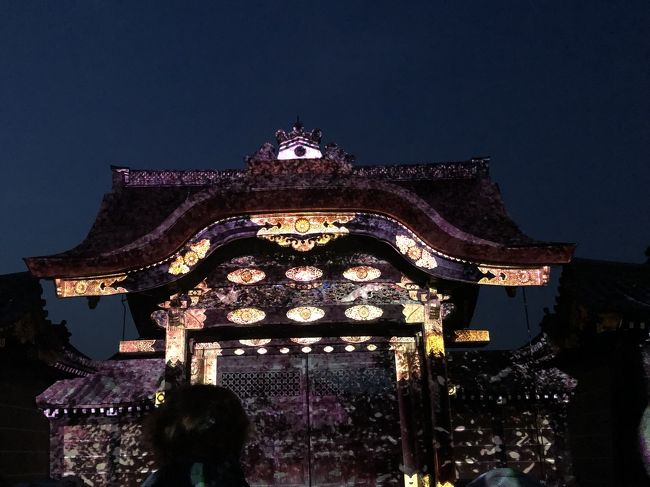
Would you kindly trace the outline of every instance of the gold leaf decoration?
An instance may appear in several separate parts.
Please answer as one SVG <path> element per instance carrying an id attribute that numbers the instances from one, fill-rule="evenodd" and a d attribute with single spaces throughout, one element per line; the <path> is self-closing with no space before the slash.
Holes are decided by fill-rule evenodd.
<path id="1" fill-rule="evenodd" d="M 359 321 L 367 321 L 376 319 L 382 316 L 383 310 L 375 306 L 369 305 L 356 305 L 358 306 L 353 306 L 345 310 L 345 316 L 351 319 Z"/>
<path id="2" fill-rule="evenodd" d="M 238 284 L 248 285 L 257 283 L 264 279 L 266 276 L 264 272 L 258 269 L 252 268 L 242 268 L 231 272 L 227 275 L 227 279 L 231 282 Z"/>
<path id="3" fill-rule="evenodd" d="M 187 274 L 201 259 L 205 258 L 210 247 L 210 239 L 203 239 L 195 243 L 189 245 L 189 250 L 183 253 L 179 253 L 175 259 L 170 263 L 168 273 L 175 275 Z"/>
<path id="4" fill-rule="evenodd" d="M 91 278 L 73 279 L 55 279 L 56 292 L 58 297 L 87 296 L 99 296 L 110 295 L 128 292 L 124 287 L 114 287 L 115 283 L 124 281 L 127 277 L 125 273 L 120 275 L 106 276 L 100 276 Z"/>
<path id="5" fill-rule="evenodd" d="M 266 315 L 264 311 L 256 308 L 239 308 L 227 314 L 227 319 L 233 323 L 245 325 L 255 323 L 265 319 Z"/>
<path id="6" fill-rule="evenodd" d="M 454 343 L 486 343 L 490 341 L 490 335 L 489 330 L 464 329 L 462 330 L 455 330 L 453 333 L 453 339 L 452 339 Z"/>
<path id="7" fill-rule="evenodd" d="M 290 246 L 296 250 L 302 252 L 311 250 L 317 245 L 324 245 L 336 238 L 349 234 L 349 230 L 343 226 L 355 217 L 354 213 L 306 213 L 300 214 L 275 215 L 271 214 L 257 215 L 250 218 L 252 222 L 261 226 L 257 233 L 257 237 L 274 242 L 281 246 L 286 247 Z"/>
<path id="8" fill-rule="evenodd" d="M 357 282 L 365 282 L 373 280 L 379 278 L 382 272 L 378 269 L 370 266 L 355 266 L 357 267 L 352 267 L 344 271 L 343 275 L 346 279 Z"/>
<path id="9" fill-rule="evenodd" d="M 534 268 L 500 268 L 488 266 L 479 266 L 478 270 L 486 276 L 479 280 L 479 284 L 510 286 L 538 285 L 547 285 L 550 275 L 550 266 L 545 266 Z"/>
<path id="10" fill-rule="evenodd" d="M 300 267 L 295 267 L 288 269 L 285 273 L 286 277 L 292 280 L 300 282 L 309 282 L 318 279 L 323 276 L 323 271 L 315 267 L 311 266 L 302 266 Z"/>
<path id="11" fill-rule="evenodd" d="M 420 245 L 413 239 L 405 235 L 396 235 L 396 245 L 401 253 L 405 255 L 414 262 L 416 266 L 428 269 L 433 269 L 437 267 L 437 262 L 429 250 Z"/>
<path id="12" fill-rule="evenodd" d="M 403 304 L 403 310 L 402 312 L 405 318 L 405 323 L 423 323 L 425 318 L 425 308 L 423 304 L 407 303 L 409 304 Z"/>
<path id="13" fill-rule="evenodd" d="M 321 319 L 325 313 L 323 309 L 311 306 L 304 306 L 290 309 L 286 314 L 288 318 L 294 321 L 301 322 L 312 322 Z"/>
<path id="14" fill-rule="evenodd" d="M 240 343 L 247 346 L 252 346 L 257 347 L 266 345 L 271 342 L 271 339 L 243 339 L 238 341 L 240 342 Z"/>
<path id="15" fill-rule="evenodd" d="M 291 341 L 298 344 L 303 345 L 311 345 L 320 341 L 322 339 L 319 337 L 304 337 L 302 338 L 290 338 Z"/>
<path id="16" fill-rule="evenodd" d="M 445 348 L 443 335 L 440 333 L 427 333 L 425 339 L 425 348 L 427 355 L 433 355 L 439 357 L 445 355 Z"/>

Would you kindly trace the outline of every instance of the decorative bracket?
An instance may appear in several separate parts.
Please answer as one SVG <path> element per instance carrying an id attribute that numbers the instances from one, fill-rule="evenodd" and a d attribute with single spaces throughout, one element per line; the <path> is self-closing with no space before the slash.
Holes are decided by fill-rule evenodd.
<path id="1" fill-rule="evenodd" d="M 274 242 L 283 247 L 290 247 L 301 252 L 310 251 L 317 245 L 325 245 L 336 238 L 350 234 L 348 229 L 344 225 L 355 218 L 356 213 L 304 213 L 283 215 L 271 214 L 257 215 L 250 218 L 251 222 L 263 227 L 257 231 L 257 237 Z"/>

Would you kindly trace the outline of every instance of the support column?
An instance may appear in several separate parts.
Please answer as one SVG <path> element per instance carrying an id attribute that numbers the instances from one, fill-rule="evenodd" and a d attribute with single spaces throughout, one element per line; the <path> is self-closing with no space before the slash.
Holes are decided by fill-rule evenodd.
<path id="1" fill-rule="evenodd" d="M 429 476 L 424 462 L 423 441 L 422 406 L 421 363 L 414 338 L 408 337 L 393 337 L 390 342 L 395 353 L 396 377 L 396 387 L 400 418 L 400 431 L 402 444 L 404 481 L 405 487 L 424 487 L 429 485 Z"/>
<path id="2" fill-rule="evenodd" d="M 200 342 L 194 344 L 194 350 L 192 358 L 192 383 L 203 384 L 217 385 L 217 364 L 218 358 L 221 354 L 221 345 L 217 342 L 204 343 Z"/>
<path id="3" fill-rule="evenodd" d="M 187 382 L 188 378 L 187 361 L 187 333 L 184 321 L 184 310 L 181 308 L 169 308 L 168 313 L 168 322 L 166 328 L 165 361 L 165 391 L 169 390 Z"/>
<path id="4" fill-rule="evenodd" d="M 435 290 L 431 290 L 425 304 L 423 330 L 423 337 L 426 367 L 427 384 L 430 398 L 433 442 L 435 485 L 452 485 L 457 476 L 453 456 L 451 426 L 450 404 L 448 390 L 446 355 L 443 334 L 442 312 L 444 296 L 438 295 Z"/>

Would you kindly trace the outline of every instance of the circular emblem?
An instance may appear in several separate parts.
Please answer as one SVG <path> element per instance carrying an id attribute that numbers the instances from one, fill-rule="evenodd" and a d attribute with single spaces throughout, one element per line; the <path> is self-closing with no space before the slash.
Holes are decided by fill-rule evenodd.
<path id="1" fill-rule="evenodd" d="M 312 266 L 302 266 L 288 269 L 284 274 L 290 279 L 300 282 L 308 282 L 320 278 L 323 274 L 322 270 Z"/>
<path id="2" fill-rule="evenodd" d="M 363 305 L 358 308 L 358 316 L 363 319 L 367 319 L 370 314 L 370 312 L 367 306 L 363 306 Z"/>
<path id="3" fill-rule="evenodd" d="M 250 282 L 253 276 L 249 269 L 246 269 L 240 273 L 241 280 L 246 283 Z"/>
<path id="4" fill-rule="evenodd" d="M 310 227 L 311 226 L 309 221 L 305 218 L 300 218 L 295 221 L 294 227 L 295 229 L 298 233 L 305 233 L 309 231 Z"/>
<path id="5" fill-rule="evenodd" d="M 413 246 L 408 248 L 407 255 L 412 259 L 417 261 L 418 260 L 422 257 L 422 251 L 419 247 Z"/>
<path id="6" fill-rule="evenodd" d="M 192 266 L 196 264 L 198 261 L 198 256 L 196 252 L 192 251 L 188 251 L 184 256 L 184 261 L 188 266 Z"/>
<path id="7" fill-rule="evenodd" d="M 74 288 L 76 293 L 79 294 L 84 294 L 86 291 L 88 286 L 87 282 L 83 281 L 80 281 L 76 283 Z"/>
<path id="8" fill-rule="evenodd" d="M 305 155 L 306 154 L 306 150 L 305 147 L 301 146 L 299 146 L 294 149 L 295 156 L 301 157 Z"/>
<path id="9" fill-rule="evenodd" d="M 303 320 L 307 321 L 310 319 L 311 315 L 311 311 L 310 309 L 305 307 L 306 308 L 301 308 L 298 313 L 299 313 L 299 315 Z"/>

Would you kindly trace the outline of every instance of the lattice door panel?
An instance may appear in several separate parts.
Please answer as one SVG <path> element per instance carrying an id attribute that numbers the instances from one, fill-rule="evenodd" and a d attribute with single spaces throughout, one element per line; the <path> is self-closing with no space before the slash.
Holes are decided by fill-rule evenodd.
<path id="1" fill-rule="evenodd" d="M 220 358 L 218 369 L 218 383 L 233 390 L 241 399 L 253 426 L 252 437 L 244 452 L 243 465 L 250 485 L 254 487 L 269 486 L 297 487 L 309 485 L 308 436 L 305 371 L 305 358 L 298 356 L 259 356 L 239 357 L 232 356 Z"/>

